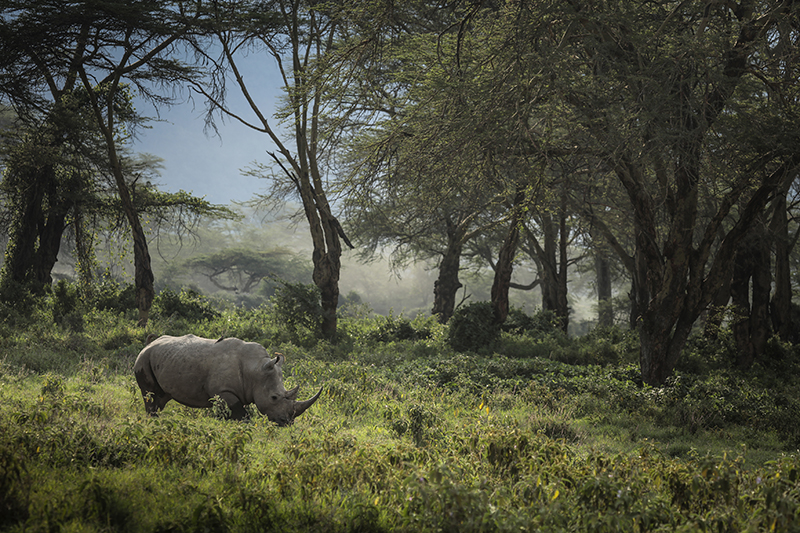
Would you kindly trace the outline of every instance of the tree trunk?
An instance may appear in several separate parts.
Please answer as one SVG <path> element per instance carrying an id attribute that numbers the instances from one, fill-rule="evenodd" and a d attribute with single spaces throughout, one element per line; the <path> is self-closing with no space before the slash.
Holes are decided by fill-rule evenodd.
<path id="1" fill-rule="evenodd" d="M 30 169 L 31 173 L 18 176 L 14 181 L 21 179 L 23 183 L 11 184 L 11 187 L 22 187 L 10 195 L 12 204 L 17 206 L 16 211 L 21 215 L 12 223 L 6 255 L 5 276 L 18 283 L 30 283 L 30 289 L 39 294 L 52 283 L 52 271 L 56 262 L 69 211 L 74 207 L 74 199 L 64 196 L 57 183 L 53 164 L 45 164 L 37 169 L 27 167 L 11 170 L 21 172 Z"/>
<path id="2" fill-rule="evenodd" d="M 597 326 L 601 328 L 607 328 L 612 326 L 614 321 L 614 313 L 612 301 L 612 288 L 610 268 L 610 263 L 606 255 L 601 251 L 595 251 L 595 260 L 596 284 L 598 302 L 598 321 Z"/>
<path id="3" fill-rule="evenodd" d="M 90 300 L 93 296 L 94 268 L 95 264 L 94 237 L 91 231 L 86 230 L 83 210 L 77 207 L 74 211 L 73 221 L 75 238 L 76 260 L 76 273 L 78 277 L 81 294 L 84 299 Z"/>
<path id="4" fill-rule="evenodd" d="M 62 239 L 66 226 L 66 220 L 69 212 L 75 208 L 76 201 L 75 197 L 79 192 L 81 187 L 80 180 L 70 180 L 65 183 L 59 184 L 53 175 L 49 183 L 40 185 L 46 188 L 46 201 L 49 209 L 43 215 L 41 224 L 39 228 L 38 245 L 32 266 L 32 278 L 36 285 L 44 287 L 52 284 L 52 271 L 57 261 Z"/>
<path id="5" fill-rule="evenodd" d="M 462 287 L 458 277 L 460 266 L 460 260 L 463 244 L 463 231 L 448 222 L 447 235 L 448 242 L 438 268 L 439 275 L 434 284 L 434 301 L 432 313 L 444 325 L 452 316 L 455 308 L 455 303 L 458 289 Z"/>
<path id="6" fill-rule="evenodd" d="M 640 363 L 641 375 L 644 382 L 651 385 L 662 385 L 671 374 L 677 362 L 691 330 L 692 320 L 679 320 L 673 331 L 671 327 L 676 322 L 669 309 L 651 310 L 651 311 L 643 315 L 639 325 L 640 347 Z"/>
<path id="7" fill-rule="evenodd" d="M 107 133 L 107 147 L 112 170 L 120 199 L 123 211 L 130 225 L 134 251 L 134 272 L 135 298 L 139 314 L 138 325 L 142 327 L 146 326 L 149 319 L 149 313 L 154 297 L 154 277 L 151 265 L 151 259 L 145 233 L 141 223 L 127 184 L 124 179 L 121 163 L 117 154 L 113 138 Z"/>
<path id="8" fill-rule="evenodd" d="M 730 300 L 731 290 L 732 274 L 726 276 L 726 281 L 713 300 L 709 308 L 705 310 L 704 336 L 709 339 L 717 339 L 721 327 L 724 319 L 727 305 Z"/>
<path id="9" fill-rule="evenodd" d="M 791 247 L 789 234 L 786 197 L 791 181 L 787 180 L 773 199 L 772 214 L 770 229 L 774 241 L 775 259 L 775 288 L 770 307 L 770 314 L 773 329 L 783 342 L 787 342 L 792 335 L 791 308 L 792 293 L 790 257 Z"/>
<path id="10" fill-rule="evenodd" d="M 759 220 L 740 244 L 735 257 L 733 277 L 731 285 L 731 294 L 734 311 L 734 319 L 732 330 L 737 349 L 737 365 L 743 369 L 748 369 L 754 362 L 757 354 L 763 353 L 769 334 L 768 311 L 771 280 L 770 273 L 770 256 L 768 235 L 762 223 Z"/>
<path id="11" fill-rule="evenodd" d="M 321 227 L 327 242 L 327 249 L 320 249 L 315 247 L 312 257 L 314 266 L 313 277 L 314 282 L 320 290 L 322 309 L 322 321 L 321 328 L 323 337 L 331 341 L 336 340 L 338 324 L 337 310 L 338 306 L 340 269 L 341 246 L 337 234 L 338 223 L 329 212 L 320 212 L 322 218 Z"/>
<path id="12" fill-rule="evenodd" d="M 569 231 L 567 227 L 567 222 L 566 207 L 562 205 L 559 228 L 560 233 L 559 244 L 559 268 L 557 278 L 557 291 L 556 295 L 557 305 L 556 314 L 559 319 L 560 327 L 564 333 L 568 333 L 569 317 L 568 288 L 567 282 Z"/>
<path id="13" fill-rule="evenodd" d="M 49 169 L 49 165 L 34 175 L 28 184 L 21 189 L 19 199 L 13 202 L 17 205 L 18 218 L 12 224 L 9 234 L 9 240 L 6 250 L 6 256 L 4 266 L 4 277 L 16 283 L 25 283 L 29 281 L 35 254 L 38 237 L 38 229 L 42 223 L 43 213 L 44 189 L 41 185 L 41 175 Z M 26 177 L 18 176 L 17 180 L 26 180 Z"/>
<path id="14" fill-rule="evenodd" d="M 513 269 L 513 264 L 519 240 L 520 228 L 523 215 L 522 205 L 525 200 L 524 190 L 519 189 L 514 200 L 513 211 L 510 228 L 499 254 L 495 270 L 495 274 L 491 291 L 491 299 L 494 312 L 494 319 L 496 324 L 502 324 L 507 318 L 509 311 L 509 291 Z"/>
<path id="15" fill-rule="evenodd" d="M 41 228 L 38 247 L 34 256 L 32 267 L 31 277 L 36 286 L 43 287 L 52 285 L 52 271 L 57 261 L 63 234 L 66 226 L 67 206 L 55 206 L 48 215 L 45 223 Z"/>
<path id="16" fill-rule="evenodd" d="M 540 217 L 541 228 L 543 233 L 544 247 L 537 247 L 543 269 L 540 275 L 542 281 L 542 309 L 554 312 L 558 320 L 559 328 L 566 333 L 568 328 L 569 316 L 567 293 L 567 252 L 568 238 L 566 224 L 566 216 L 562 210 L 558 227 L 549 214 L 545 214 Z"/>
<path id="17" fill-rule="evenodd" d="M 769 309 L 771 286 L 771 256 L 769 235 L 766 231 L 762 231 L 763 238 L 759 239 L 756 250 L 755 267 L 753 273 L 753 297 L 751 313 L 751 339 L 754 355 L 763 354 L 765 350 L 771 331 L 769 320 Z"/>

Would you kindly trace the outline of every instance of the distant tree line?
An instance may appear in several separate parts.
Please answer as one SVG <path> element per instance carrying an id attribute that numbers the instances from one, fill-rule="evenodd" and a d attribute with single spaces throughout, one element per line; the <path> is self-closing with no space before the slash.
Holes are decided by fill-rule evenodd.
<path id="1" fill-rule="evenodd" d="M 541 289 L 543 309 L 553 312 L 565 332 L 569 323 L 569 271 L 591 264 L 596 274 L 599 325 L 612 324 L 614 276 L 628 281 L 628 324 L 639 332 L 641 379 L 656 386 L 669 377 L 692 330 L 702 324 L 711 336 L 728 314 L 743 369 L 754 363 L 772 333 L 787 341 L 793 336 L 792 297 L 798 284 L 800 89 L 798 74 L 800 6 L 790 0 L 722 2 L 455 1 L 446 3 L 277 0 L 221 0 L 212 2 L 4 2 L 0 30 L 0 96 L 6 108 L 2 187 L 4 220 L 9 240 L 2 275 L 3 288 L 27 283 L 33 291 L 46 288 L 61 238 L 70 226 L 81 265 L 91 262 L 90 222 L 123 216 L 132 235 L 137 303 L 143 323 L 153 296 L 153 276 L 141 217 L 157 194 L 138 180 L 125 144 L 144 120 L 131 105 L 133 91 L 157 105 L 170 105 L 176 88 L 187 87 L 206 102 L 209 127 L 221 118 L 239 121 L 278 147 L 255 173 L 271 178 L 272 187 L 262 201 L 299 198 L 312 242 L 312 279 L 321 294 L 323 336 L 336 340 L 342 243 L 367 255 L 390 250 L 395 264 L 434 259 L 438 267 L 432 313 L 446 323 L 458 305 L 459 275 L 467 265 L 489 266 L 494 272 L 491 300 L 495 325 L 506 321 L 510 289 Z M 246 54 L 278 65 L 286 95 L 280 110 L 265 110 L 239 67 Z M 256 283 L 264 258 L 243 256 L 233 275 L 247 288 Z M 193 216 L 230 216 L 229 212 L 186 196 L 159 208 L 187 206 Z M 223 283 L 214 269 L 236 258 L 230 255 L 197 260 L 214 282 Z M 523 261 L 536 267 L 534 279 L 515 280 L 513 269 Z M 237 109 L 229 91 L 240 93 L 246 105 Z"/>

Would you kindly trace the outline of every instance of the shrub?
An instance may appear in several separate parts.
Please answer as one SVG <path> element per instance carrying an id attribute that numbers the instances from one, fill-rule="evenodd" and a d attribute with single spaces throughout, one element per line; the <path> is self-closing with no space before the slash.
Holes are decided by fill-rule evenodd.
<path id="1" fill-rule="evenodd" d="M 495 322 L 493 308 L 489 302 L 476 302 L 456 310 L 449 322 L 449 344 L 455 351 L 475 351 L 489 346 L 497 340 L 500 334 L 500 328 Z"/>
<path id="2" fill-rule="evenodd" d="M 431 331 L 430 324 L 424 321 L 416 320 L 412 322 L 406 318 L 402 317 L 395 317 L 391 314 L 388 316 L 378 318 L 378 328 L 368 333 L 368 338 L 381 342 L 389 342 L 403 340 L 416 340 L 427 339 L 431 337 Z"/>
<path id="3" fill-rule="evenodd" d="M 58 283 L 53 286 L 51 300 L 53 318 L 55 323 L 69 330 L 81 333 L 84 329 L 84 322 L 82 310 L 80 304 L 80 294 L 77 286 L 62 279 Z"/>
<path id="4" fill-rule="evenodd" d="M 526 334 L 530 336 L 537 337 L 553 333 L 560 333 L 559 325 L 559 321 L 555 313 L 549 310 L 540 310 L 532 316 L 519 309 L 513 308 L 509 312 L 508 317 L 501 327 L 502 331 L 514 334 Z"/>
<path id="5" fill-rule="evenodd" d="M 9 525 L 17 521 L 24 521 L 28 516 L 30 485 L 24 466 L 25 462 L 19 449 L 11 443 L 0 439 L 0 526 Z"/>
<path id="6" fill-rule="evenodd" d="M 198 292 L 192 289 L 184 288 L 178 293 L 168 288 L 164 288 L 154 299 L 153 304 L 153 308 L 156 312 L 165 317 L 177 316 L 189 320 L 199 321 L 216 318 L 220 314 L 213 309 L 207 298 Z"/>
<path id="7" fill-rule="evenodd" d="M 322 308 L 320 291 L 315 285 L 311 284 L 282 282 L 281 286 L 277 288 L 274 295 L 271 299 L 277 318 L 287 326 L 298 337 L 302 328 L 311 332 L 314 337 L 320 337 L 323 312 Z"/>
<path id="8" fill-rule="evenodd" d="M 133 284 L 121 284 L 110 278 L 106 278 L 94 287 L 91 304 L 96 309 L 101 311 L 108 310 L 116 312 L 122 312 L 136 308 L 135 293 L 135 288 Z"/>
<path id="9" fill-rule="evenodd" d="M 35 294 L 29 285 L 11 280 L 3 275 L 0 279 L 0 321 L 12 327 L 24 327 L 36 322 L 45 308 L 44 298 L 40 295 Z"/>

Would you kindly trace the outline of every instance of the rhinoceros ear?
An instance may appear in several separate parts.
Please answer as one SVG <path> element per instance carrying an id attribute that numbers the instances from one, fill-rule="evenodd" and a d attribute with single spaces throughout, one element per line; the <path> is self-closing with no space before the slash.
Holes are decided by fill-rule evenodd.
<path id="1" fill-rule="evenodd" d="M 276 352 L 276 359 L 269 359 L 264 363 L 263 368 L 264 371 L 269 371 L 273 370 L 276 366 L 279 367 L 281 366 L 284 359 L 286 358 L 281 354 Z"/>

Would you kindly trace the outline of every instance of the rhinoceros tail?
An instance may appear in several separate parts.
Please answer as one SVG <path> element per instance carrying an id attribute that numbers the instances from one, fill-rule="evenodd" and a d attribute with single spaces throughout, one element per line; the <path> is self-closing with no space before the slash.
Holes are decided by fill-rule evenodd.
<path id="1" fill-rule="evenodd" d="M 151 334 L 148 334 L 145 340 L 145 346 L 149 345 L 150 343 L 159 337 L 160 336 L 154 333 L 149 333 Z"/>

